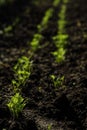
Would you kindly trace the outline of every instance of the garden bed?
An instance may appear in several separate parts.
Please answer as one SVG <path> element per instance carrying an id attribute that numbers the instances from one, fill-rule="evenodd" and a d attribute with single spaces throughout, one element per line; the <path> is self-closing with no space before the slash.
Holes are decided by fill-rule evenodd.
<path id="1" fill-rule="evenodd" d="M 68 36 L 67 43 L 64 47 L 66 50 L 64 61 L 57 63 L 53 54 L 57 49 L 53 40 L 53 37 L 57 35 L 58 31 L 58 20 L 60 20 L 59 13 L 63 4 L 63 0 L 56 6 L 54 5 L 52 0 L 47 0 L 41 3 L 40 0 L 36 1 L 28 2 L 27 0 L 21 4 L 19 3 L 15 4 L 13 9 L 8 7 L 3 7 L 0 12 L 1 19 L 0 24 L 0 130 L 17 130 L 15 129 L 22 130 L 87 130 L 87 103 L 86 105 L 87 99 L 87 73 L 86 69 L 87 63 L 87 19 L 87 6 L 86 8 L 87 0 L 76 0 L 78 1 L 72 0 L 67 2 L 66 7 L 65 18 L 67 22 L 65 28 L 66 32 L 65 32 Z M 20 85 L 21 92 L 20 92 L 24 99 L 27 99 L 27 102 L 24 108 L 17 118 L 14 118 L 7 105 L 10 99 L 14 94 L 12 80 L 16 78 L 13 69 L 15 65 L 22 56 L 26 56 L 28 58 L 32 61 L 32 66 L 31 73 L 27 79 L 25 84 Z M 35 35 L 35 34 L 39 34 L 42 38 L 39 42 L 39 47 L 36 48 L 33 53 L 32 53 L 33 49 L 31 45 L 31 42 Z M 46 26 L 41 22 L 45 14 L 48 9 L 52 9 L 53 13 L 51 17 L 50 15 Z M 55 76 L 56 83 L 59 78 L 61 82 L 56 85 L 51 76 Z M 37 25 L 41 25 L 43 27 L 42 31 L 38 31 Z M 17 11 L 13 10 L 17 7 Z M 33 54 L 31 58 L 31 53 Z M 4 14 L 7 12 L 7 15 Z"/>

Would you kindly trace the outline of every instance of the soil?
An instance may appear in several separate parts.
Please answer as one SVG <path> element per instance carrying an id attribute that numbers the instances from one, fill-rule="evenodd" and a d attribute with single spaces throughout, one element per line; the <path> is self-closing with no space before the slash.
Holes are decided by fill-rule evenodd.
<path id="1" fill-rule="evenodd" d="M 42 1 L 38 0 L 38 5 L 34 0 L 29 2 L 28 0 L 22 0 L 22 2 L 15 2 L 11 5 L 3 6 L 0 10 L 0 130 L 48 130 L 48 126 L 51 127 L 51 130 L 87 130 L 87 68 L 86 70 L 87 64 L 87 5 L 87 0 L 70 0 L 67 5 L 66 19 L 67 21 L 66 31 L 69 36 L 68 42 L 66 48 L 67 49 L 66 58 L 62 63 L 56 63 L 54 58 L 52 52 L 56 50 L 56 48 L 52 40 L 52 36 L 57 35 L 57 22 L 58 18 L 57 16 L 61 6 L 62 1 L 57 8 L 54 8 L 54 13 L 52 18 L 50 19 L 48 27 L 42 33 L 44 39 L 40 42 L 40 46 L 34 54 L 32 58 L 33 64 L 33 69 L 29 78 L 25 85 L 21 87 L 23 97 L 28 99 L 27 105 L 17 119 L 13 119 L 13 118 L 6 104 L 11 96 L 13 87 L 11 82 L 14 77 L 13 67 L 17 61 L 19 57 L 24 56 L 22 55 L 28 56 L 28 53 L 31 48 L 28 43 L 32 40 L 34 34 L 37 33 L 37 26 L 41 21 L 44 15 L 44 13 L 48 8 L 52 7 L 52 0 L 47 0 Z M 63 85 L 55 88 L 52 81 L 50 77 L 53 74 L 59 77 L 64 76 L 65 78 Z M 7 33 L 1 31 L 6 27 L 13 24 L 13 23 L 17 18 L 19 19 L 13 27 L 11 31 Z"/>

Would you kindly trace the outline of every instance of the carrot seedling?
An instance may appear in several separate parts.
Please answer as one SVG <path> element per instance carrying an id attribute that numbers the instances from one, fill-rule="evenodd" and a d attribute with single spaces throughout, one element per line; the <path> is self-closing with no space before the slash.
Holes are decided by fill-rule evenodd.
<path id="1" fill-rule="evenodd" d="M 19 86 L 24 85 L 25 85 L 26 81 L 29 77 L 31 73 L 32 65 L 32 61 L 29 60 L 26 56 L 22 56 L 21 59 L 20 57 L 17 63 L 14 67 L 13 69 L 15 73 L 15 79 L 13 80 L 12 81 L 13 86 L 18 88 Z"/>
<path id="2" fill-rule="evenodd" d="M 61 87 L 63 84 L 64 80 L 64 76 L 60 77 L 56 77 L 55 75 L 52 75 L 50 76 L 52 81 L 55 88 Z"/>
<path id="3" fill-rule="evenodd" d="M 17 93 L 13 96 L 12 96 L 10 100 L 7 104 L 8 107 L 13 117 L 14 118 L 18 118 L 19 114 L 20 113 L 21 113 L 24 108 L 26 104 L 26 102 L 25 102 L 23 97 L 18 93 Z"/>

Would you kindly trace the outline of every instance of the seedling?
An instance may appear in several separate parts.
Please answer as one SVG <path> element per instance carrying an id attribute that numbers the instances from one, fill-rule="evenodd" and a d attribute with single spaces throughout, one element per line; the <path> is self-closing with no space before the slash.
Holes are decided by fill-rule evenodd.
<path id="1" fill-rule="evenodd" d="M 60 63 L 61 62 L 65 60 L 65 56 L 66 50 L 64 48 L 60 48 L 56 51 L 52 52 L 53 56 L 54 55 L 56 62 Z"/>
<path id="2" fill-rule="evenodd" d="M 64 20 L 65 18 L 66 9 L 66 5 L 64 3 L 61 8 L 60 13 L 58 15 L 61 20 Z"/>
<path id="3" fill-rule="evenodd" d="M 67 4 L 68 0 L 64 0 L 64 4 Z"/>
<path id="4" fill-rule="evenodd" d="M 54 8 L 51 8 L 47 10 L 42 20 L 41 24 L 37 26 L 38 30 L 39 34 L 40 33 L 46 28 L 47 28 L 48 22 L 52 15 L 54 10 L 52 9 Z"/>
<path id="5" fill-rule="evenodd" d="M 31 44 L 31 47 L 34 52 L 39 46 L 39 44 L 42 39 L 42 35 L 38 33 L 36 34 L 35 34 L 33 39 L 30 44 Z"/>
<path id="6" fill-rule="evenodd" d="M 6 27 L 5 27 L 3 31 L 5 32 L 3 33 L 10 33 L 8 32 L 12 31 L 13 27 L 10 25 Z"/>
<path id="7" fill-rule="evenodd" d="M 15 25 L 19 22 L 19 18 L 17 17 L 12 24 L 5 27 L 0 34 L 4 34 L 7 36 L 9 35 L 9 32 L 11 36 L 11 33 Z M 3 32 L 4 33 L 2 33 L 2 32 Z"/>
<path id="8" fill-rule="evenodd" d="M 17 63 L 14 67 L 13 70 L 14 68 L 15 76 L 15 80 L 12 80 L 12 82 L 13 86 L 18 88 L 19 86 L 24 85 L 25 85 L 26 81 L 29 77 L 31 73 L 32 65 L 32 61 L 29 60 L 26 56 L 22 56 L 21 59 L 20 57 Z"/>
<path id="9" fill-rule="evenodd" d="M 52 75 L 50 76 L 52 81 L 55 88 L 61 87 L 63 84 L 64 80 L 64 76 L 60 77 L 56 77 L 55 75 Z"/>
<path id="10" fill-rule="evenodd" d="M 53 37 L 54 42 L 57 48 L 61 48 L 60 47 L 62 48 L 65 47 L 66 43 L 67 45 L 68 34 L 58 34 L 58 35 Z"/>
<path id="11" fill-rule="evenodd" d="M 58 30 L 57 35 L 53 37 L 53 40 L 57 48 L 57 51 L 56 51 L 52 53 L 55 57 L 57 63 L 58 61 L 58 63 L 63 61 L 64 59 L 65 61 L 65 55 L 66 51 L 65 46 L 67 44 L 68 34 L 66 34 L 66 32 L 65 27 L 67 22 L 66 22 L 65 18 L 66 8 L 66 2 L 67 4 L 68 0 L 63 0 L 63 3 L 59 14 L 58 15 L 59 18 L 58 23 Z"/>
<path id="12" fill-rule="evenodd" d="M 52 129 L 52 125 L 50 123 L 47 128 L 47 130 L 51 130 Z"/>
<path id="13" fill-rule="evenodd" d="M 18 93 L 17 93 L 13 96 L 12 97 L 9 102 L 8 104 L 7 102 L 7 105 L 13 117 L 14 118 L 18 118 L 19 114 L 20 113 L 21 113 L 24 108 L 26 104 L 26 102 L 25 102 L 23 97 Z"/>
<path id="14" fill-rule="evenodd" d="M 58 23 L 58 33 L 65 33 L 65 29 L 66 23 L 67 23 L 65 19 L 66 15 L 65 16 L 66 10 L 66 5 L 62 5 L 60 13 L 58 15 L 59 18 Z"/>
<path id="15" fill-rule="evenodd" d="M 53 13 L 53 8 L 51 8 L 47 10 L 42 20 L 41 24 L 40 24 L 37 26 L 38 32 L 39 33 L 35 34 L 33 39 L 30 44 L 31 44 L 31 47 L 34 52 L 39 46 L 39 44 L 43 37 L 41 34 L 43 30 L 47 27 L 48 22 Z"/>
<path id="16" fill-rule="evenodd" d="M 59 34 L 65 33 L 65 27 L 67 22 L 64 20 L 59 20 L 58 23 L 59 27 L 58 25 L 59 28 L 57 29 L 59 30 L 58 33 Z"/>
<path id="17" fill-rule="evenodd" d="M 53 6 L 56 7 L 57 7 L 60 2 L 60 0 L 54 0 L 53 2 Z"/>

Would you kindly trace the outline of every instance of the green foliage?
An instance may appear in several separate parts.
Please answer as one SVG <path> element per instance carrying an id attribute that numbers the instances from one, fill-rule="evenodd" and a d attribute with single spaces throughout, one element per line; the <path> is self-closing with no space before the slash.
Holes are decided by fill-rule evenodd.
<path id="1" fill-rule="evenodd" d="M 54 8 L 49 8 L 45 13 L 45 14 L 41 22 L 37 27 L 38 31 L 39 32 L 35 34 L 33 38 L 33 39 L 30 44 L 33 51 L 35 51 L 39 46 L 39 44 L 43 37 L 41 34 L 43 30 L 47 28 L 48 22 L 52 15 L 54 10 L 52 9 Z"/>
<path id="2" fill-rule="evenodd" d="M 0 0 L 0 5 L 2 5 L 6 3 L 6 0 Z"/>
<path id="3" fill-rule="evenodd" d="M 68 4 L 66 3 L 70 0 L 64 0 L 64 4 Z"/>
<path id="4" fill-rule="evenodd" d="M 42 39 L 42 35 L 38 33 L 36 34 L 35 34 L 33 39 L 30 44 L 31 44 L 31 47 L 34 52 L 39 46 L 39 43 Z"/>
<path id="5" fill-rule="evenodd" d="M 41 34 L 43 30 L 47 28 L 48 22 L 53 13 L 53 8 L 51 8 L 46 11 L 41 23 L 41 25 L 40 23 L 37 27 L 38 31 L 39 32 L 35 34 L 33 38 L 33 39 L 30 44 L 31 44 L 31 47 L 34 52 L 39 46 L 39 44 L 43 37 Z"/>
<path id="6" fill-rule="evenodd" d="M 0 31 L 1 36 L 3 34 L 6 36 L 12 36 L 12 32 L 14 27 L 16 26 L 20 19 L 17 17 L 12 24 L 5 27 L 1 30 Z"/>
<path id="7" fill-rule="evenodd" d="M 62 48 L 60 48 L 57 50 L 51 53 L 55 56 L 56 63 L 57 62 L 59 63 L 65 60 L 65 56 L 66 50 L 65 49 L 61 47 Z"/>
<path id="8" fill-rule="evenodd" d="M 66 8 L 67 8 L 65 4 L 62 4 L 62 6 L 59 14 L 58 15 L 61 20 L 64 20 L 65 18 Z"/>
<path id="9" fill-rule="evenodd" d="M 57 29 L 59 30 L 58 33 L 60 34 L 61 33 L 65 33 L 65 31 L 66 21 L 64 20 L 59 20 L 58 23 L 59 27 L 58 25 L 59 28 Z"/>
<path id="10" fill-rule="evenodd" d="M 56 77 L 55 75 L 52 75 L 50 76 L 52 81 L 55 88 L 60 87 L 63 85 L 64 80 L 64 76 L 60 77 Z"/>
<path id="11" fill-rule="evenodd" d="M 50 123 L 47 128 L 47 130 L 51 130 L 52 126 Z"/>
<path id="12" fill-rule="evenodd" d="M 67 0 L 63 0 L 63 3 L 60 11 L 58 15 L 59 19 L 58 22 L 58 30 L 57 35 L 53 37 L 53 40 L 57 48 L 57 51 L 53 52 L 52 54 L 55 56 L 56 62 L 63 62 L 61 61 L 65 60 L 65 56 L 66 52 L 65 45 L 67 44 L 68 34 L 66 34 L 65 25 L 66 27 L 67 21 L 65 20 L 66 8 L 67 10 L 66 3 L 69 1 Z"/>
<path id="13" fill-rule="evenodd" d="M 53 37 L 54 42 L 57 48 L 61 48 L 62 46 L 62 48 L 67 44 L 68 34 L 58 34 L 58 35 Z"/>
<path id="14" fill-rule="evenodd" d="M 59 18 L 58 23 L 58 31 L 59 29 L 58 33 L 65 33 L 65 29 L 66 23 L 67 23 L 65 19 L 66 15 L 65 16 L 66 10 L 66 5 L 64 3 L 61 8 L 61 10 L 59 14 L 58 15 Z"/>
<path id="15" fill-rule="evenodd" d="M 53 2 L 53 6 L 56 7 L 57 7 L 60 1 L 61 0 L 54 0 Z"/>
<path id="16" fill-rule="evenodd" d="M 46 11 L 44 16 L 40 25 L 37 26 L 39 34 L 40 33 L 46 28 L 47 28 L 48 22 L 52 15 L 54 10 L 52 9 L 54 8 L 51 8 Z"/>
<path id="17" fill-rule="evenodd" d="M 15 76 L 15 80 L 12 80 L 12 82 L 13 86 L 18 87 L 21 85 L 23 85 L 27 82 L 26 81 L 29 77 L 31 73 L 32 65 L 32 61 L 29 60 L 26 56 L 22 56 L 21 59 L 20 57 L 17 63 L 14 67 L 13 70 L 14 68 Z"/>
<path id="18" fill-rule="evenodd" d="M 17 118 L 18 117 L 20 112 L 22 112 L 22 111 L 26 104 L 26 102 L 25 102 L 23 97 L 18 93 L 17 93 L 13 96 L 12 97 L 9 102 L 8 104 L 7 102 L 7 105 L 9 109 L 12 114 L 13 118 Z"/>
<path id="19" fill-rule="evenodd" d="M 13 27 L 10 25 L 6 27 L 5 27 L 3 31 L 5 32 L 3 33 L 7 33 L 11 31 L 12 31 Z"/>

